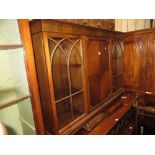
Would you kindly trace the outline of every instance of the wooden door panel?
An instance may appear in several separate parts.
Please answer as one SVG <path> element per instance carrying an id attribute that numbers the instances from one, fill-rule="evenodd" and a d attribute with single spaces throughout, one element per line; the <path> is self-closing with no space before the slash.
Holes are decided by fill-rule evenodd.
<path id="1" fill-rule="evenodd" d="M 146 73 L 146 52 L 147 36 L 145 35 L 140 35 L 142 36 L 130 37 L 125 39 L 124 52 L 124 87 L 130 89 L 138 90 L 141 91 L 145 91 Z"/>
<path id="2" fill-rule="evenodd" d="M 109 95 L 111 91 L 111 85 L 109 69 L 109 57 L 108 46 L 108 42 L 106 41 L 94 39 L 93 40 L 89 39 L 91 40 L 88 40 L 87 59 L 88 77 L 89 81 L 90 102 L 90 104 L 92 108 L 99 104 L 106 99 Z"/>

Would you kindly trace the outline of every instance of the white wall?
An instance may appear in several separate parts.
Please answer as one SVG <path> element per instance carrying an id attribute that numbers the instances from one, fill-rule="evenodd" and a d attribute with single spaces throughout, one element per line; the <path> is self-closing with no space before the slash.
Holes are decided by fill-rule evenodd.
<path id="1" fill-rule="evenodd" d="M 4 102 L 12 100 L 29 94 L 28 84 L 27 79 L 24 58 L 23 48 L 17 48 L 19 49 L 4 50 L 0 50 L 0 104 Z M 7 128 L 9 134 L 35 134 L 35 132 L 33 116 L 31 104 L 31 100 L 27 99 L 16 105 L 11 106 L 7 108 L 0 110 L 0 120 Z M 21 44 L 21 42 L 18 25 L 17 20 L 0 20 L 0 44 Z"/>
<path id="2" fill-rule="evenodd" d="M 117 31 L 126 32 L 138 30 L 143 29 L 150 28 L 150 19 L 115 19 L 115 30 Z"/>

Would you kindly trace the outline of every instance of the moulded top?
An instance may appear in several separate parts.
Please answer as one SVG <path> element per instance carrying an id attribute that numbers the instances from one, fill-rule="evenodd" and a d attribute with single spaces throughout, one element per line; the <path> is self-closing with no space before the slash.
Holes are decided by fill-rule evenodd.
<path id="1" fill-rule="evenodd" d="M 103 37 L 101 36 L 108 37 L 120 38 L 122 37 L 124 33 L 123 32 L 119 32 L 110 30 L 106 30 L 99 28 L 97 28 L 89 26 L 79 25 L 81 24 L 70 23 L 62 21 L 50 19 L 35 19 L 30 21 L 31 33 L 33 34 L 41 32 L 50 32 L 65 33 L 76 34 L 80 34 L 94 36 L 98 36 Z"/>

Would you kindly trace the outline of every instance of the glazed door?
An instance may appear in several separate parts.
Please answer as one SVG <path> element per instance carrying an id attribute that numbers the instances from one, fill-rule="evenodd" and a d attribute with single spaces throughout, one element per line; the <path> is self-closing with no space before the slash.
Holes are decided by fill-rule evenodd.
<path id="1" fill-rule="evenodd" d="M 131 89 L 141 91 L 145 91 L 146 75 L 146 54 L 147 36 L 145 35 L 139 35 L 135 37 L 129 37 L 125 39 L 124 52 L 124 87 L 128 89 Z"/>
<path id="2" fill-rule="evenodd" d="M 89 83 L 90 104 L 91 109 L 95 108 L 98 105 L 108 98 L 110 94 L 111 90 L 110 71 L 109 63 L 109 59 L 108 42 L 105 40 L 93 39 L 89 39 L 88 41 L 86 54 L 87 62 L 88 75 Z"/>
<path id="3" fill-rule="evenodd" d="M 83 56 L 82 52 L 81 39 L 79 38 L 65 37 L 54 37 L 50 36 L 52 37 L 48 37 L 49 52 L 50 58 L 50 62 L 52 74 L 52 82 L 54 94 L 54 100 L 56 109 L 56 113 L 58 122 L 58 126 L 59 130 L 63 129 L 69 125 L 73 125 L 73 122 L 77 120 L 81 116 L 85 113 L 84 94 L 83 77 L 84 72 L 83 71 Z"/>

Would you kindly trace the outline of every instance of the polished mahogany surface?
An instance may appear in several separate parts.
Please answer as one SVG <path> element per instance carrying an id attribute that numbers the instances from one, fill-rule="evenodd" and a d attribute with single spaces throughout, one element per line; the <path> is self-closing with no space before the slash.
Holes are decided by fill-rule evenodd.
<path id="1" fill-rule="evenodd" d="M 136 31 L 125 34 L 124 43 L 124 60 L 123 58 L 124 66 L 124 88 L 132 90 L 140 91 L 144 93 L 144 92 L 148 92 L 150 94 L 155 94 L 155 30 L 153 29 L 150 29 L 146 30 Z"/>
<path id="2" fill-rule="evenodd" d="M 102 102 L 109 97 L 111 92 L 110 78 L 110 74 L 109 57 L 108 42 L 105 40 L 94 39 L 90 39 L 88 40 L 87 49 L 87 62 L 89 86 L 90 98 L 90 104 L 91 108 L 93 108 Z"/>
<path id="3" fill-rule="evenodd" d="M 125 38 L 124 47 L 124 87 L 126 88 L 133 89 L 141 91 L 145 91 L 146 75 L 146 48 L 147 38 L 146 34 L 141 34 L 137 36 L 129 36 Z"/>

